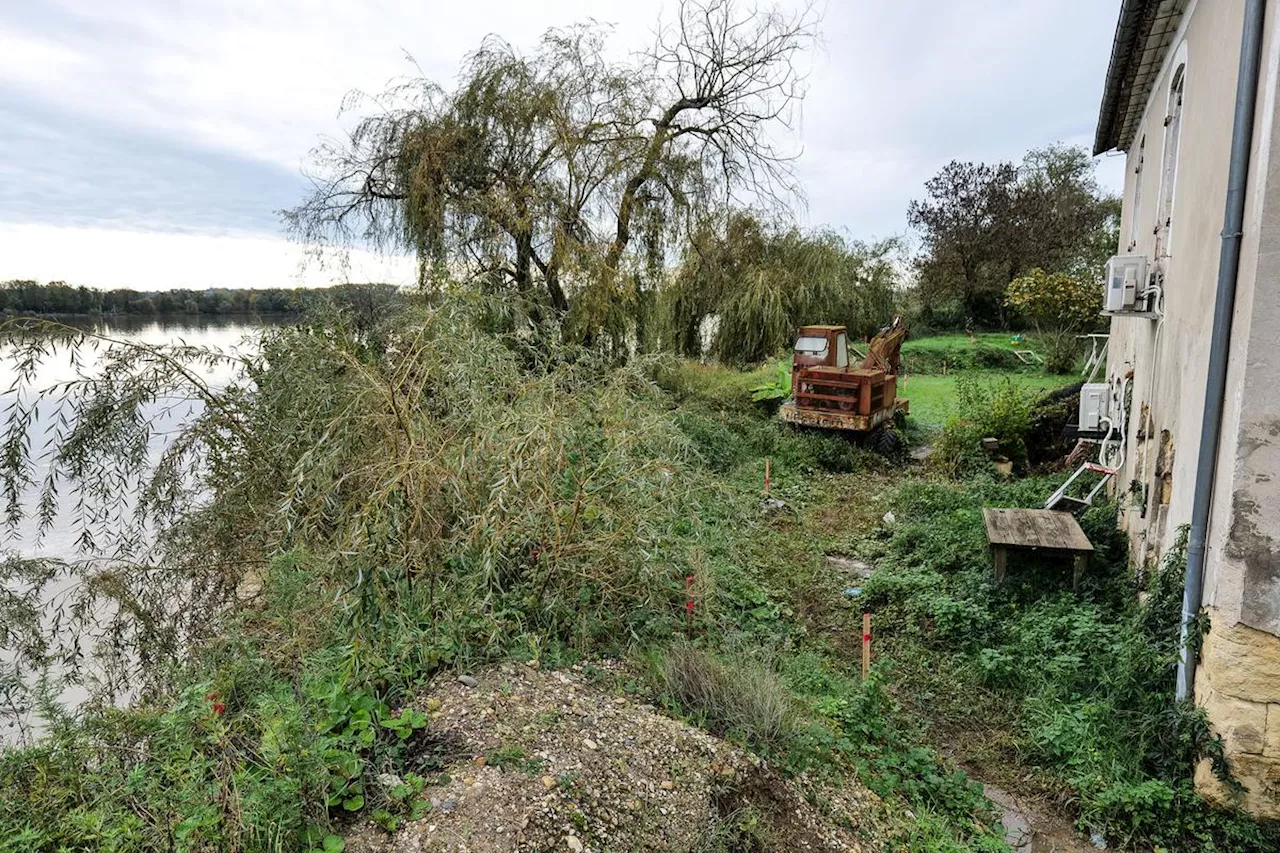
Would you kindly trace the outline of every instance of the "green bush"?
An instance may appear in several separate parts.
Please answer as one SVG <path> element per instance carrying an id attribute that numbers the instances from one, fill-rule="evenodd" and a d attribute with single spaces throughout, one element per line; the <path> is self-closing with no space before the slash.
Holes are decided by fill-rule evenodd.
<path id="1" fill-rule="evenodd" d="M 674 421 L 689 440 L 703 462 L 717 473 L 728 473 L 745 464 L 762 464 L 764 459 L 771 459 L 778 476 L 816 472 L 845 473 L 876 467 L 884 462 L 876 455 L 855 445 L 843 436 L 824 432 L 792 429 L 777 421 L 758 415 L 727 412 L 716 413 L 695 406 L 683 408 L 674 414 Z"/>
<path id="2" fill-rule="evenodd" d="M 999 452 L 1013 461 L 1015 468 L 1024 468 L 1027 461 L 1026 438 L 1039 392 L 1019 385 L 1008 379 L 984 384 L 970 378 L 960 378 L 955 385 L 956 403 L 954 413 L 948 420 L 935 446 L 934 463 L 951 476 L 962 476 L 990 469 L 990 462 L 980 443 L 984 438 L 993 437 L 999 442 Z"/>
<path id="3" fill-rule="evenodd" d="M 972 341 L 966 335 L 949 335 L 934 337 L 912 338 L 903 345 L 902 354 L 903 369 L 907 374 L 940 375 L 945 372 L 951 373 L 981 370 L 1024 371 L 1029 368 L 1014 353 L 1006 333 L 986 333 Z"/>
<path id="4" fill-rule="evenodd" d="M 321 645 L 296 660 L 281 645 L 280 625 L 319 617 L 316 596 L 275 595 L 271 589 L 295 589 L 292 583 L 269 583 L 281 575 L 303 576 L 305 587 L 315 590 L 314 565 L 294 553 L 277 558 L 266 574 L 264 610 L 246 611 L 226 626 L 226 637 L 203 646 L 182 679 L 188 684 L 169 699 L 125 710 L 92 710 L 75 720 L 46 702 L 47 730 L 38 745 L 0 753 L 0 836 L 9 840 L 5 850 L 30 851 L 69 849 L 124 850 L 212 849 L 303 850 L 322 848 L 336 818 L 358 812 L 387 827 L 424 815 L 430 804 L 420 797 L 427 775 L 437 769 L 425 744 L 426 714 L 397 704 L 414 683 L 404 678 L 388 683 L 385 669 L 361 673 L 360 668 L 377 656 L 326 643 L 342 635 L 339 615 L 329 612 Z"/>
<path id="5" fill-rule="evenodd" d="M 1083 344 L 1073 331 L 1045 331 L 1038 334 L 1037 339 L 1044 354 L 1044 370 L 1052 374 L 1064 375 L 1076 372 L 1081 357 Z"/>
<path id="6" fill-rule="evenodd" d="M 676 644 L 667 649 L 662 658 L 659 676 L 659 690 L 681 710 L 715 733 L 740 739 L 758 749 L 774 753 L 783 752 L 794 736 L 797 717 L 795 701 L 775 673 L 760 662 L 743 655 L 724 656 L 687 644 Z"/>
<path id="7" fill-rule="evenodd" d="M 754 388 L 775 380 L 776 366 L 767 364 L 759 370 L 748 372 L 717 364 L 703 364 L 696 361 L 668 356 L 657 356 L 641 365 L 659 386 L 679 402 L 700 404 L 712 410 L 731 412 L 749 412 L 754 408 L 752 398 Z"/>
<path id="8" fill-rule="evenodd" d="M 706 552 L 743 524 L 745 503 L 710 479 L 709 466 L 731 468 L 742 458 L 711 415 L 678 423 L 666 395 L 638 370 L 613 368 L 584 350 L 553 348 L 530 361 L 525 340 L 486 332 L 483 311 L 448 302 L 390 318 L 376 329 L 356 329 L 334 315 L 265 333 L 260 354 L 237 363 L 245 372 L 226 389 L 197 388 L 206 405 L 155 469 L 144 452 L 151 433 L 140 401 L 191 392 L 189 364 L 202 365 L 209 355 L 192 347 L 129 348 L 105 360 L 108 370 L 73 383 L 65 416 L 75 451 L 55 459 L 69 479 L 109 497 L 121 478 L 142 477 L 144 517 L 160 531 L 165 571 L 129 562 L 97 574 L 97 564 L 69 566 L 78 598 L 53 637 L 42 637 L 23 600 L 0 601 L 26 615 L 11 625 L 37 669 L 65 646 L 90 641 L 141 689 L 140 707 L 121 712 L 90 702 L 79 720 L 65 720 L 50 706 L 48 738 L 0 759 L 0 837 L 27 838 L 17 849 L 172 849 L 179 831 L 190 849 L 309 849 L 343 813 L 357 814 L 388 826 L 417 813 L 425 756 L 420 714 L 400 704 L 442 666 L 463 667 L 533 650 L 548 663 L 669 638 L 684 617 L 685 577 L 705 573 Z M 739 413 L 733 422 L 784 465 L 814 464 L 813 453 L 755 414 Z M 34 565 L 5 564 L 17 582 L 50 583 L 57 575 Z M 698 617 L 714 623 L 717 603 L 738 607 L 727 595 L 709 598 Z M 34 365 L 50 351 L 46 341 L 19 355 Z M 100 612 L 113 614 L 104 627 L 90 618 Z"/>

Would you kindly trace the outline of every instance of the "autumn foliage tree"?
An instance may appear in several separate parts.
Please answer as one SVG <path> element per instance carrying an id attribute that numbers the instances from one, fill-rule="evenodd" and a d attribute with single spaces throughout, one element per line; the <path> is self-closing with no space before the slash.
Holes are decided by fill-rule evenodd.
<path id="1" fill-rule="evenodd" d="M 814 35 L 811 10 L 745 9 L 733 0 L 684 0 L 651 49 L 622 63 L 607 57 L 607 28 L 593 23 L 548 31 L 529 55 L 492 36 L 466 59 L 453 89 L 427 79 L 409 80 L 375 97 L 351 96 L 345 107 L 368 111 L 346 139 L 319 145 L 312 160 L 313 192 L 302 205 L 284 214 L 292 234 L 311 246 L 343 249 L 364 244 L 417 255 L 425 283 L 435 268 L 479 286 L 518 297 L 533 319 L 561 320 L 569 338 L 625 340 L 645 291 L 657 286 L 669 245 L 698 216 L 743 197 L 759 205 L 781 205 L 798 192 L 788 152 L 776 147 L 776 131 L 789 123 L 803 93 L 797 60 Z"/>

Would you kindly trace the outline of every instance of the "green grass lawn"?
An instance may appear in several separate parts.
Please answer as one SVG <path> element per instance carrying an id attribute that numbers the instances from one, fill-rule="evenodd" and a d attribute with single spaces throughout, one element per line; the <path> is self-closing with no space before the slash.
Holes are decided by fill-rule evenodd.
<path id="1" fill-rule="evenodd" d="M 1014 346 L 1011 340 L 1014 333 L 1006 332 L 984 332 L 975 334 L 972 341 L 963 333 L 939 335 L 922 338 L 911 338 L 904 342 L 902 350 L 904 354 L 971 349 L 978 344 L 1012 350 Z M 1026 343 L 1017 345 L 1021 349 L 1031 347 Z"/>
<path id="2" fill-rule="evenodd" d="M 899 381 L 898 394 L 910 400 L 910 417 L 923 427 L 940 427 L 944 425 L 952 409 L 956 384 L 959 377 L 975 378 L 981 381 L 995 382 L 1007 378 L 1025 387 L 1048 391 L 1069 385 L 1081 380 L 1078 375 L 1048 375 L 1041 372 L 1029 370 L 1025 372 L 995 371 L 967 371 L 946 376 L 930 375 L 908 375 L 905 382 Z"/>
<path id="3" fill-rule="evenodd" d="M 1049 375 L 1039 368 L 1014 361 L 1014 367 L 952 367 L 945 377 L 939 373 L 944 357 L 950 365 L 971 364 L 978 349 L 998 349 L 1012 357 L 1013 344 L 1009 333 L 992 332 L 977 334 L 972 342 L 963 333 L 906 341 L 903 352 L 907 375 L 899 380 L 898 394 L 911 400 L 910 417 L 916 426 L 930 431 L 942 427 L 952 411 L 955 387 L 959 377 L 969 377 L 984 382 L 995 382 L 1008 378 L 1026 388 L 1049 391 L 1081 381 L 1079 374 Z M 776 379 L 779 366 L 789 371 L 790 360 L 789 356 L 772 360 L 750 372 L 714 364 L 701 364 L 688 360 L 677 360 L 669 370 L 664 384 L 670 390 L 688 394 L 722 408 L 749 409 L 751 388 Z M 924 359 L 933 370 L 924 373 L 911 369 L 912 354 L 918 364 Z M 1033 349 L 1033 344 L 1021 343 L 1018 348 Z"/>

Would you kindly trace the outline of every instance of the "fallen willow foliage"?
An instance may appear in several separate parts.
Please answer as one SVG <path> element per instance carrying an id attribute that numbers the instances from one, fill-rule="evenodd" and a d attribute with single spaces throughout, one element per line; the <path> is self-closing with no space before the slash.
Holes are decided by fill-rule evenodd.
<path id="1" fill-rule="evenodd" d="M 583 350 L 561 349 L 532 362 L 520 337 L 486 332 L 483 307 L 454 302 L 409 310 L 378 328 L 359 330 L 338 313 L 264 333 L 252 356 L 108 340 L 54 325 L 16 330 L 9 351 L 20 378 L 4 434 L 0 473 L 11 523 L 22 520 L 22 495 L 41 488 L 37 519 L 45 529 L 67 512 L 96 558 L 63 565 L 14 561 L 6 564 L 5 586 L 25 593 L 5 597 L 8 648 L 20 652 L 4 683 L 13 710 L 33 673 L 57 663 L 66 678 L 108 674 L 98 687 L 128 684 L 146 696 L 162 690 L 186 651 L 216 633 L 224 613 L 261 595 L 266 562 L 279 553 L 307 553 L 310 579 L 337 602 L 333 614 L 357 645 L 380 633 L 399 640 L 379 654 L 413 672 L 497 653 L 516 643 L 610 650 L 678 620 L 686 577 L 698 562 L 697 456 L 641 373 L 607 367 Z M 42 365 L 96 348 L 96 357 L 72 362 L 74 379 L 34 394 Z M 53 600 L 53 622 L 34 618 L 34 608 Z M 172 413 L 195 401 L 194 414 L 184 421 Z M 82 665 L 88 648 L 98 660 L 93 668 Z M 48 436 L 32 435 L 39 423 L 49 423 Z"/>

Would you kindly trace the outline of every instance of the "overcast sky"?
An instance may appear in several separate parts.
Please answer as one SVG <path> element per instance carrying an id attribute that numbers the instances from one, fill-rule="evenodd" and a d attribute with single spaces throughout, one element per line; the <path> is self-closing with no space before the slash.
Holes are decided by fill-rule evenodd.
<path id="1" fill-rule="evenodd" d="M 518 46 L 532 46 L 543 29 L 591 17 L 616 24 L 616 50 L 643 48 L 672 0 L 448 0 L 111 0 L 0 0 L 0 280 L 19 277 L 107 286 L 260 286 L 325 283 L 342 274 L 332 269 L 299 271 L 300 252 L 284 240 L 276 211 L 296 204 L 306 191 L 300 168 L 317 138 L 341 131 L 338 104 L 349 89 L 381 90 L 391 78 L 413 72 L 409 54 L 428 77 L 451 82 L 463 54 L 494 31 Z M 904 233 L 906 205 L 927 178 L 950 159 L 1017 159 L 1027 148 L 1055 142 L 1090 144 L 1120 0 L 828 0 L 797 136 L 804 149 L 797 166 L 809 200 L 804 219 L 866 239 Z M 404 279 L 407 265 L 358 257 L 351 278 Z M 1113 157 L 1098 162 L 1103 185 L 1119 190 L 1122 162 Z"/>

